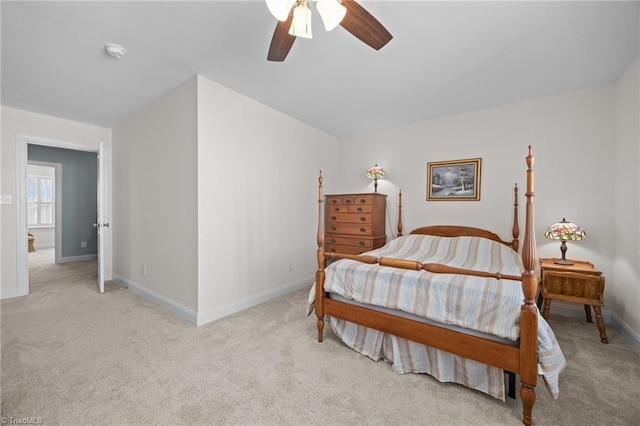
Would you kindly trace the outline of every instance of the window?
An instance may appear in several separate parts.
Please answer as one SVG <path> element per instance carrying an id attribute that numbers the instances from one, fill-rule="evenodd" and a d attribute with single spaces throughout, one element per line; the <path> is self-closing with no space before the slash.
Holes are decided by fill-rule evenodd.
<path id="1" fill-rule="evenodd" d="M 43 226 L 41 227 L 54 226 L 54 179 L 50 177 L 34 176 L 29 175 L 27 178 L 27 206 L 28 226 L 33 227 Z"/>

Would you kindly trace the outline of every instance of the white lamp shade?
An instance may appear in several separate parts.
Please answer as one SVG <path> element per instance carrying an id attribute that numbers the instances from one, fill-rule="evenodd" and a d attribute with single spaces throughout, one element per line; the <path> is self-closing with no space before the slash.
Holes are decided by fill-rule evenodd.
<path id="1" fill-rule="evenodd" d="M 292 8 L 296 1 L 297 0 L 266 0 L 267 6 L 270 12 L 274 17 L 280 21 L 286 21 Z"/>
<path id="2" fill-rule="evenodd" d="M 340 23 L 346 14 L 347 10 L 345 7 L 336 0 L 317 0 L 317 9 L 323 21 L 326 31 L 330 31 L 340 24 Z"/>
<path id="3" fill-rule="evenodd" d="M 289 34 L 299 37 L 308 38 L 312 38 L 311 23 L 311 10 L 306 3 L 305 4 L 301 4 L 295 7 L 293 14 L 293 19 Z"/>

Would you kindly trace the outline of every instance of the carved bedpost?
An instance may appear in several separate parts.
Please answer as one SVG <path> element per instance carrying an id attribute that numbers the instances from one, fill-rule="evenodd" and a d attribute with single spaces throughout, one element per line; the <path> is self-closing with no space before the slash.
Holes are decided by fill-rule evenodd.
<path id="1" fill-rule="evenodd" d="M 519 248 L 519 235 L 518 212 L 518 187 L 516 182 L 514 185 L 514 215 L 512 233 L 513 238 L 512 245 L 514 251 L 518 252 Z"/>
<path id="2" fill-rule="evenodd" d="M 532 418 L 532 410 L 536 399 L 535 388 L 537 381 L 537 344 L 538 312 L 535 302 L 537 290 L 537 278 L 534 271 L 537 260 L 534 219 L 534 173 L 533 169 L 534 159 L 531 146 L 529 146 L 529 152 L 526 158 L 527 168 L 526 207 L 525 231 L 522 254 L 522 259 L 525 271 L 522 276 L 522 286 L 524 297 L 524 302 L 521 308 L 520 355 L 520 373 L 521 385 L 520 394 L 523 404 L 523 423 L 531 426 Z"/>
<path id="3" fill-rule="evenodd" d="M 317 318 L 318 341 L 322 343 L 323 337 L 324 319 L 323 292 L 325 272 L 324 271 L 324 265 L 325 261 L 324 256 L 324 211 L 323 204 L 324 200 L 323 193 L 323 180 L 322 173 L 320 170 L 318 180 L 319 184 L 318 195 L 318 214 L 317 237 L 317 260 L 318 264 L 315 283 L 316 288 L 315 305 L 315 310 Z"/>
<path id="4" fill-rule="evenodd" d="M 398 217 L 397 232 L 397 236 L 399 237 L 403 235 L 402 230 L 403 232 L 402 225 L 402 192 L 400 188 L 398 198 L 399 201 L 398 206 Z"/>

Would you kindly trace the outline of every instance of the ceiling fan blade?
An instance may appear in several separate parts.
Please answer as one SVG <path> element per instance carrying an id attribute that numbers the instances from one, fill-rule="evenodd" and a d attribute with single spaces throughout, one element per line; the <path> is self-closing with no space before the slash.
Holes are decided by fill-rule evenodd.
<path id="1" fill-rule="evenodd" d="M 355 1 L 351 0 L 342 0 L 342 5 L 348 10 L 340 25 L 353 35 L 366 44 L 377 50 L 386 45 L 393 37 L 381 23 L 367 11 Z"/>
<path id="2" fill-rule="evenodd" d="M 289 16 L 286 21 L 278 21 L 270 45 L 267 58 L 268 61 L 284 61 L 290 50 L 296 38 L 295 36 L 289 34 L 289 30 L 294 16 L 290 15 Z"/>

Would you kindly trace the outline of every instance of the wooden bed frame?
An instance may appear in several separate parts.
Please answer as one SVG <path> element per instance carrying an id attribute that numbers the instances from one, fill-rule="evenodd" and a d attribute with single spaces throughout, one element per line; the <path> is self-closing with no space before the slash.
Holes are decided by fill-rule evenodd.
<path id="1" fill-rule="evenodd" d="M 522 423 L 531 425 L 537 378 L 537 348 L 538 312 L 535 302 L 538 283 L 534 270 L 537 262 L 534 222 L 534 180 L 532 147 L 530 145 L 526 159 L 527 173 L 525 232 L 521 256 L 525 271 L 519 276 L 510 276 L 451 267 L 439 264 L 424 264 L 411 260 L 324 252 L 324 219 L 322 173 L 319 177 L 319 199 L 317 242 L 317 260 L 315 310 L 317 318 L 318 341 L 322 343 L 325 315 L 338 318 L 388 333 L 487 364 L 520 375 L 520 395 L 523 405 Z M 331 299 L 324 290 L 325 268 L 328 259 L 351 259 L 370 264 L 415 270 L 424 270 L 435 273 L 452 273 L 518 280 L 522 282 L 524 301 L 521 307 L 520 334 L 519 344 L 514 346 L 397 316 Z M 509 245 L 518 251 L 517 185 L 515 191 L 513 235 L 513 242 L 505 242 L 492 232 L 477 228 L 454 226 L 432 226 L 415 229 L 412 233 L 446 236 L 482 236 Z M 398 235 L 402 235 L 400 197 Z"/>

